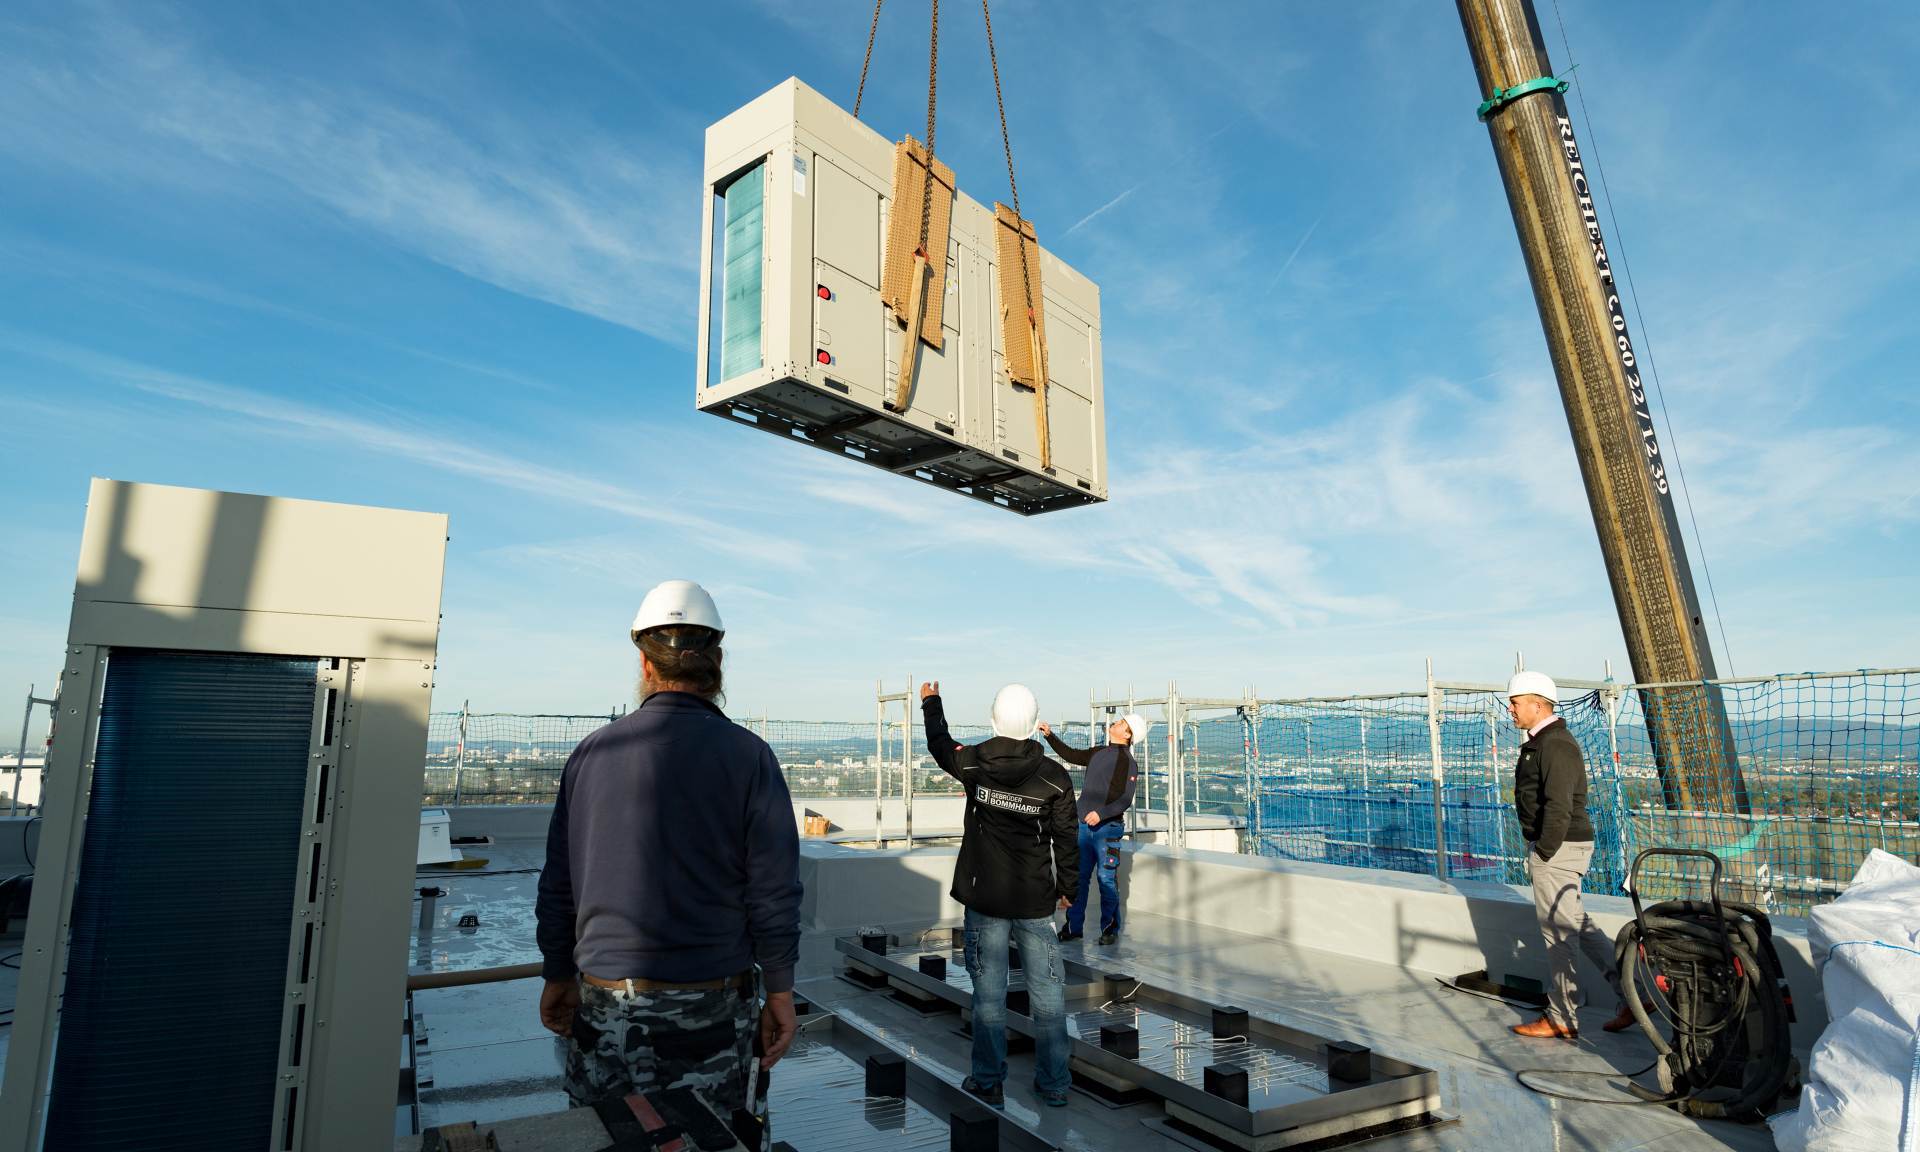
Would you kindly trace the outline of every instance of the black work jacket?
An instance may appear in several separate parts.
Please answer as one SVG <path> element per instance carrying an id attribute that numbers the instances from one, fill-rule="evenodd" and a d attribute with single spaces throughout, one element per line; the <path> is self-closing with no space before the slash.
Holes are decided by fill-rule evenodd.
<path id="1" fill-rule="evenodd" d="M 1586 810 L 1588 781 L 1581 749 L 1562 718 L 1556 717 L 1522 745 L 1515 771 L 1514 790 L 1516 813 L 1524 837 L 1535 845 L 1535 853 L 1543 860 L 1550 860 L 1564 841 L 1593 841 L 1594 832 Z"/>
<path id="2" fill-rule="evenodd" d="M 957 746 L 950 735 L 939 696 L 929 697 L 922 703 L 929 752 L 942 769 L 960 781 L 967 791 L 963 838 L 950 891 L 956 901 L 984 915 L 1012 919 L 1051 918 L 1059 898 L 1074 896 L 1078 879 L 1078 820 L 1074 789 L 1065 768 L 1045 756 L 1038 741 L 995 737 L 975 746 Z"/>

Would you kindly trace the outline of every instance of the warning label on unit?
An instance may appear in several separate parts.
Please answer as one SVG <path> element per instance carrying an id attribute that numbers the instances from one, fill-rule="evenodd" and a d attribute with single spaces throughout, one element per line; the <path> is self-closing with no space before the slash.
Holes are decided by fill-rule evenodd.
<path id="1" fill-rule="evenodd" d="M 795 195 L 803 197 L 807 196 L 807 161 L 803 155 L 795 154 L 794 159 L 794 189 Z"/>

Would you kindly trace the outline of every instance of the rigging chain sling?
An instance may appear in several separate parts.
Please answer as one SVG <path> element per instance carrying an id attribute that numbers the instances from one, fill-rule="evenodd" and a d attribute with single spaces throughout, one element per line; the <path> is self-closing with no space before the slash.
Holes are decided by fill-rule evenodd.
<path id="1" fill-rule="evenodd" d="M 931 0 L 931 21 L 926 138 L 926 178 L 923 182 L 923 197 L 918 248 L 918 252 L 932 262 L 926 251 L 929 235 L 936 125 L 939 0 Z M 880 15 L 885 0 L 876 0 L 867 44 L 852 114 L 858 120 L 863 101 Z"/>
<path id="2" fill-rule="evenodd" d="M 1014 205 L 1014 250 L 1020 253 L 1020 288 L 1027 315 L 1027 331 L 1040 325 L 1033 313 L 1033 271 L 1027 267 L 1027 220 L 1020 212 L 1020 181 L 1014 177 L 1014 139 L 1006 127 L 1006 96 L 1000 87 L 1000 57 L 993 41 L 993 13 L 987 0 L 979 0 L 979 13 L 987 25 L 987 63 L 993 67 L 993 101 L 1000 114 L 1000 147 L 1006 156 L 1006 187 Z M 927 250 L 927 230 L 933 222 L 933 131 L 941 71 L 941 0 L 930 0 L 934 26 L 927 38 L 927 171 L 920 187 L 920 253 L 930 267 L 934 257 Z M 860 120 L 860 105 L 866 96 L 866 76 L 874 64 L 874 39 L 879 33 L 879 12 L 888 0 L 874 0 L 874 17 L 866 30 L 866 58 L 860 62 L 860 84 L 852 96 L 852 117 Z M 1041 350 L 1036 345 L 1033 371 L 1043 385 L 1047 372 L 1039 361 Z"/>

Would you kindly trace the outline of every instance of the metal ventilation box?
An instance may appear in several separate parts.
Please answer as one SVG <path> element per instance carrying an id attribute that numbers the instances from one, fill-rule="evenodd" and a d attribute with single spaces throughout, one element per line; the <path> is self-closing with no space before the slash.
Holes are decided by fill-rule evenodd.
<path id="1" fill-rule="evenodd" d="M 701 409 L 1027 515 L 1104 501 L 1107 494 L 1098 286 L 1028 240 L 1041 295 L 1034 310 L 1043 316 L 1042 389 L 1028 389 L 1008 361 L 1000 266 L 1013 231 L 993 211 L 953 189 L 950 219 L 939 206 L 933 214 L 948 233 L 944 265 L 927 280 L 934 320 L 924 331 L 905 404 L 892 411 L 908 330 L 884 300 L 897 152 L 893 143 L 793 78 L 706 130 L 697 406 Z"/>
<path id="2" fill-rule="evenodd" d="M 45 786 L 44 819 L 0 1107 L 0 1152 L 318 1151 L 392 1147 L 412 876 L 447 524 L 440 515 L 94 479 L 89 498 Z"/>

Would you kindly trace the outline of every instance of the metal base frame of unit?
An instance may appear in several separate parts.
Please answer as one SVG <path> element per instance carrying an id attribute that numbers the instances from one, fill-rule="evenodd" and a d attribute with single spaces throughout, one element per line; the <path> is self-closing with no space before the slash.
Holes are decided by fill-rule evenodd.
<path id="1" fill-rule="evenodd" d="M 1003 1152 L 1058 1152 L 1057 1147 L 949 1082 L 941 1079 L 869 1032 L 832 1012 L 802 1015 L 795 1045 L 779 1067 L 779 1091 L 784 1101 L 805 1100 L 804 1107 L 775 1102 L 769 1111 L 775 1145 L 840 1152 L 891 1152 L 911 1127 L 927 1135 L 961 1117 L 979 1125 L 991 1121 L 996 1132 L 995 1146 Z M 478 1136 L 491 1135 L 502 1152 L 539 1152 L 603 1148 L 609 1136 L 591 1108 L 576 1108 L 561 1112 L 478 1125 Z M 899 1059 L 904 1063 L 905 1095 L 897 1098 L 849 1093 L 849 1077 L 863 1077 L 866 1060 L 874 1057 Z M 417 1134 L 396 1140 L 396 1152 L 417 1152 L 431 1140 Z M 806 1057 L 803 1050 L 811 1043 L 833 1051 L 824 1059 Z"/>
<path id="2" fill-rule="evenodd" d="M 992 1110 L 980 1100 L 915 1063 L 910 1056 L 837 1013 L 818 1013 L 801 1021 L 799 1035 L 834 1048 L 858 1068 L 870 1057 L 896 1056 L 905 1060 L 906 1100 L 939 1118 L 962 1116 L 976 1119 L 990 1115 L 997 1122 L 999 1147 L 1007 1152 L 1056 1152 L 1058 1147 L 1011 1120 L 1004 1112 Z M 824 1147 L 799 1117 L 776 1112 L 772 1120 L 776 1139 L 790 1142 L 797 1148 Z M 877 1131 L 873 1143 L 833 1143 L 836 1152 L 882 1152 L 895 1146 L 889 1135 Z M 798 1094 L 808 1094 L 803 1084 Z"/>
<path id="3" fill-rule="evenodd" d="M 1135 1085 L 1161 1099 L 1170 1118 L 1212 1143 L 1257 1152 L 1305 1145 L 1331 1146 L 1384 1133 L 1443 1122 L 1438 1075 L 1435 1071 L 1373 1052 L 1371 1080 L 1285 1105 L 1254 1110 L 1076 1036 L 1070 1038 L 1075 1071 L 1097 1070 L 1105 1088 L 1117 1083 Z M 1064 959 L 1067 1011 L 1089 1002 L 1128 1002 L 1151 1006 L 1159 1014 L 1177 1020 L 1206 1019 L 1216 1005 L 1170 989 L 1149 985 L 1128 976 L 1099 973 L 1081 962 Z M 867 950 L 856 937 L 835 940 L 848 966 L 882 976 L 890 987 L 907 987 L 960 1004 L 971 1001 L 970 993 L 945 980 L 922 974 L 916 966 L 920 951 L 888 955 Z M 1250 1036 L 1296 1053 L 1319 1053 L 1329 1039 L 1249 1014 Z M 1031 1037 L 1034 1025 L 1027 1015 L 1008 1009 L 1008 1031 Z"/>
<path id="4" fill-rule="evenodd" d="M 1016 456 L 1005 458 L 925 430 L 853 402 L 841 402 L 785 376 L 750 393 L 710 405 L 706 410 L 762 430 L 1027 516 L 1101 502 L 1084 479 L 1067 483 L 1012 466 Z"/>

